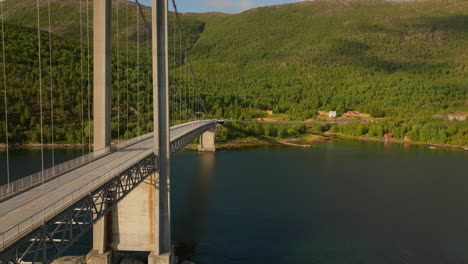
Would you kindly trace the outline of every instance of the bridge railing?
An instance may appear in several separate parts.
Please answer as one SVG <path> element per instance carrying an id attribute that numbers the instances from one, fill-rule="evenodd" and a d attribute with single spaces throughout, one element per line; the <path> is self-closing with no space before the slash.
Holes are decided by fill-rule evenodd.
<path id="1" fill-rule="evenodd" d="M 152 154 L 153 150 L 148 150 L 127 161 L 125 166 L 122 166 L 112 169 L 100 174 L 95 180 L 73 191 L 68 195 L 30 217 L 7 230 L 0 233 L 0 252 L 4 249 L 25 235 L 42 225 L 43 222 L 48 220 L 69 207 L 74 203 L 82 199 L 87 195 L 120 173 L 146 157 Z"/>
<path id="2" fill-rule="evenodd" d="M 14 181 L 8 184 L 0 186 L 0 199 L 8 195 L 25 189 L 39 183 L 43 180 L 48 180 L 65 172 L 74 169 L 92 161 L 100 158 L 110 153 L 127 147 L 152 137 L 154 133 L 148 133 L 128 140 L 126 140 L 115 144 L 110 147 L 89 153 L 47 169 L 41 172 L 38 172 Z M 220 121 L 218 120 L 199 120 L 173 126 L 171 129 L 178 129 L 176 128 L 191 126 L 200 123 L 211 121 Z"/>
<path id="3" fill-rule="evenodd" d="M 100 158 L 108 154 L 113 151 L 124 148 L 142 141 L 152 137 L 153 133 L 150 133 L 127 140 L 123 141 L 109 147 L 96 151 L 88 153 L 84 155 L 68 161 L 47 169 L 41 172 L 38 172 L 33 174 L 14 181 L 9 184 L 4 185 L 0 186 L 0 198 L 5 196 L 22 190 L 39 183 L 43 180 L 47 180 L 53 177 L 92 161 Z"/>
<path id="4" fill-rule="evenodd" d="M 140 136 L 120 142 L 116 143 L 116 144 L 111 146 L 112 150 L 113 151 L 114 151 L 125 148 L 129 146 L 140 142 L 147 139 L 151 138 L 153 135 L 153 133 L 152 132 Z"/>
<path id="5" fill-rule="evenodd" d="M 4 185 L 0 187 L 0 198 L 12 193 L 20 191 L 42 181 L 43 180 L 47 180 L 52 177 L 59 174 L 79 166 L 83 164 L 101 157 L 111 150 L 108 146 L 107 148 L 97 151 L 88 153 L 84 155 L 68 161 L 47 169 L 22 178 L 14 181 L 9 184 Z"/>
<path id="6" fill-rule="evenodd" d="M 176 126 L 172 126 L 170 130 L 175 129 L 183 127 L 193 126 L 202 123 L 207 123 L 205 124 L 216 122 L 220 120 L 196 120 L 198 121 L 194 121 L 177 125 Z M 171 134 L 171 139 L 174 140 L 179 138 L 180 137 L 184 136 L 184 134 L 179 134 L 181 135 L 175 135 L 172 139 L 172 135 Z"/>

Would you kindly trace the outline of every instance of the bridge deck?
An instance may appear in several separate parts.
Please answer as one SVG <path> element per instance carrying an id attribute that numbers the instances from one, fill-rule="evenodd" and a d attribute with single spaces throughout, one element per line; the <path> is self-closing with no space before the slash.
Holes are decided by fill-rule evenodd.
<path id="1" fill-rule="evenodd" d="M 33 224 L 38 220 L 42 221 L 42 216 L 44 209 L 52 206 L 55 211 L 55 204 L 60 205 L 60 201 L 63 200 L 63 204 L 67 204 L 67 198 L 74 195 L 82 195 L 84 190 L 86 192 L 93 190 L 85 190 L 90 186 L 96 186 L 105 182 L 113 177 L 117 174 L 149 155 L 153 152 L 153 138 L 150 138 L 93 161 L 37 187 L 33 188 L 10 199 L 0 203 L 0 249 L 13 239 L 8 233 L 8 230 L 17 229 L 21 232 L 22 227 L 20 223 L 25 223 L 24 226 Z M 171 142 L 198 128 L 214 122 L 212 121 L 198 121 L 187 125 L 172 127 L 170 132 L 171 138 Z M 46 209 L 45 215 L 49 214 Z M 2 232 L 3 234 L 3 244 L 2 241 Z M 31 224 L 27 223 L 31 220 Z"/>

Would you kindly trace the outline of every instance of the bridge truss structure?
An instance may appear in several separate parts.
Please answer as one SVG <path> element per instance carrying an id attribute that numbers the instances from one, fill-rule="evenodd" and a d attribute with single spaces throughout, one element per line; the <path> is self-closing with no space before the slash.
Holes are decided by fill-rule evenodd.
<path id="1" fill-rule="evenodd" d="M 154 154 L 150 154 L 129 168 L 125 170 L 96 189 L 87 194 L 50 219 L 45 221 L 35 228 L 27 235 L 9 247 L 0 257 L 0 263 L 11 263 L 18 264 L 24 261 L 28 261 L 45 263 L 49 263 L 63 254 L 65 250 L 92 228 L 93 224 L 112 210 L 112 208 L 150 175 L 155 172 L 157 168 L 154 163 L 155 159 Z"/>

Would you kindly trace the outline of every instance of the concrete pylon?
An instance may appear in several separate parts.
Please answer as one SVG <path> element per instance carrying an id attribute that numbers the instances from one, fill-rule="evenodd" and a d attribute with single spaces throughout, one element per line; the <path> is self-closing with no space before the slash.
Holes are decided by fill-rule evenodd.
<path id="1" fill-rule="evenodd" d="M 168 0 L 152 0 L 152 17 L 153 65 L 153 94 L 154 138 L 154 153 L 156 157 L 155 163 L 158 164 L 159 180 L 158 179 L 159 187 L 159 248 L 147 261 L 155 261 L 152 263 L 168 263 L 172 248 L 171 240 L 170 211 L 170 162 L 169 107 L 169 94 L 168 89 L 169 85 L 168 68 Z"/>
<path id="2" fill-rule="evenodd" d="M 93 101 L 94 151 L 100 151 L 111 145 L 111 58 L 111 29 L 112 23 L 111 18 L 112 4 L 112 0 L 100 0 L 94 2 L 94 53 L 93 58 L 94 64 L 93 85 Z"/>
<path id="3" fill-rule="evenodd" d="M 111 143 L 111 30 L 112 0 L 100 0 L 94 2 L 94 42 L 93 46 L 94 54 L 94 66 L 93 95 L 94 145 L 94 151 L 103 152 Z M 108 240 L 109 233 L 108 216 L 104 216 L 93 225 L 93 249 L 87 256 L 87 263 L 98 264 L 105 264 L 112 263 L 112 253 L 109 249 Z"/>
<path id="4" fill-rule="evenodd" d="M 199 140 L 199 144 L 197 148 L 199 152 L 214 152 L 216 151 L 215 140 L 216 131 L 215 128 L 214 128 L 205 132 L 200 136 Z"/>
<path id="5" fill-rule="evenodd" d="M 93 250 L 87 255 L 87 263 L 94 264 L 110 264 L 115 251 L 132 251 L 149 252 L 148 264 L 169 264 L 172 251 L 170 227 L 169 168 L 170 164 L 169 125 L 168 70 L 167 15 L 168 11 L 167 0 L 152 0 L 153 81 L 154 125 L 154 152 L 156 159 L 157 170 L 116 205 L 109 215 L 102 218 L 93 226 Z M 110 145 L 110 64 L 111 0 L 94 0 L 94 26 L 95 30 L 94 45 L 94 76 L 95 87 L 94 92 L 94 136 L 95 150 L 103 149 Z"/>

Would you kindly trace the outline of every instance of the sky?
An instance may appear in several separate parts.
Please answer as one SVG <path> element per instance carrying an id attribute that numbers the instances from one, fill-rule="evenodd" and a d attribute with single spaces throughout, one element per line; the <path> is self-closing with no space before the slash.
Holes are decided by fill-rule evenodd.
<path id="1" fill-rule="evenodd" d="M 263 6 L 299 2 L 304 0 L 176 0 L 177 7 L 179 12 L 208 12 L 213 11 L 227 13 L 239 13 L 252 8 Z M 140 0 L 141 3 L 149 6 L 151 4 L 151 0 Z M 169 5 L 170 7 L 173 5 Z"/>

